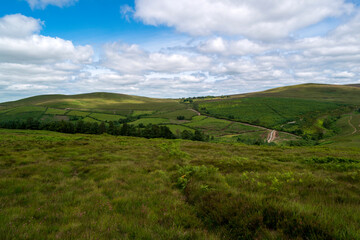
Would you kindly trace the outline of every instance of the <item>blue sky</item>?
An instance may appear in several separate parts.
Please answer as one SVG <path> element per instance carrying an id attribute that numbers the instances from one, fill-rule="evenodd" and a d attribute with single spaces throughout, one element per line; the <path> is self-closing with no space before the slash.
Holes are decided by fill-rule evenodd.
<path id="1" fill-rule="evenodd" d="M 338 84 L 359 83 L 360 69 L 360 46 L 359 1 L 327 0 L 293 2 L 286 0 L 245 0 L 240 3 L 235 0 L 224 1 L 218 0 L 179 0 L 175 2 L 171 0 L 70 0 L 15 0 L 2 2 L 0 10 L 0 101 L 13 100 L 34 95 L 55 93 L 68 94 L 101 91 L 125 93 L 153 97 L 178 97 L 231 94 L 268 89 L 274 87 L 312 82 Z"/>

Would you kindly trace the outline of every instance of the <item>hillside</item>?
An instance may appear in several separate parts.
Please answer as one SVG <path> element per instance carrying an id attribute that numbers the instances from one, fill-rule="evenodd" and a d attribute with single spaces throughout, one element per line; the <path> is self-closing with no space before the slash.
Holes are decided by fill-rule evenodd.
<path id="1" fill-rule="evenodd" d="M 313 100 L 327 101 L 334 102 L 360 105 L 360 88 L 353 86 L 318 84 L 301 84 L 303 85 L 298 85 L 282 87 L 268 90 L 267 91 L 251 93 L 238 95 L 234 95 L 230 96 L 231 98 L 248 97 L 266 97 L 289 98 L 293 98 Z"/>
<path id="2" fill-rule="evenodd" d="M 359 98 L 356 87 L 313 85 L 301 85 L 269 90 L 261 93 L 232 96 L 179 99 L 157 99 L 109 93 L 93 93 L 69 96 L 61 95 L 39 96 L 1 104 L 0 113 L 0 239 L 230 239 L 360 239 L 360 115 L 359 106 L 350 102 Z"/>
<path id="3" fill-rule="evenodd" d="M 96 124 L 113 122 L 120 126 L 125 122 L 133 126 L 142 126 L 150 124 L 165 126 L 179 139 L 183 131 L 193 132 L 199 130 L 212 137 L 215 142 L 235 142 L 240 141 L 252 144 L 260 144 L 268 142 L 274 142 L 278 144 L 299 140 L 301 136 L 305 140 L 318 141 L 333 139 L 341 140 L 335 136 L 342 136 L 344 126 L 336 123 L 348 113 L 356 114 L 360 103 L 360 88 L 349 86 L 310 84 L 304 84 L 272 89 L 262 92 L 228 96 L 186 99 L 158 99 L 110 93 L 95 93 L 75 95 L 44 95 L 0 104 L 0 123 L 19 120 L 24 121 L 30 118 L 39 122 L 66 121 L 75 123 L 81 120 L 90 123 Z"/>
<path id="4" fill-rule="evenodd" d="M 215 117 L 248 123 L 295 134 L 304 138 L 318 140 L 334 136 L 342 132 L 342 129 L 336 128 L 336 123 L 343 115 L 358 112 L 360 101 L 360 88 L 349 86 L 310 84 L 299 85 L 277 88 L 265 91 L 217 98 L 203 99 L 195 99 L 195 108 L 203 114 Z"/>
<path id="5" fill-rule="evenodd" d="M 0 107 L 7 108 L 5 109 L 23 106 L 40 106 L 52 108 L 64 109 L 68 108 L 82 110 L 93 110 L 95 109 L 100 111 L 125 110 L 133 109 L 134 110 L 166 110 L 176 108 L 181 108 L 176 100 L 164 99 L 158 99 L 112 93 L 88 93 L 90 94 L 68 95 L 45 95 L 32 97 L 12 102 L 1 103 Z"/>
<path id="6" fill-rule="evenodd" d="M 360 155 L 359 148 L 348 149 L 335 147 L 270 147 L 248 146 L 241 144 L 219 144 L 177 140 L 151 139 L 77 134 L 73 135 L 42 131 L 16 130 L 0 130 L 0 239 L 231 239 L 360 239 Z"/>

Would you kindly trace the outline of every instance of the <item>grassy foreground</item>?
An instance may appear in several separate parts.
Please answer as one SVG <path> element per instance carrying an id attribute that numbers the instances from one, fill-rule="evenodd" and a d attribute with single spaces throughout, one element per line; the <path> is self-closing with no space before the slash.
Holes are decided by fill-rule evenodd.
<path id="1" fill-rule="evenodd" d="M 237 144 L 219 144 L 178 140 L 148 139 L 100 135 L 72 135 L 42 131 L 8 130 L 0 129 L 0 239 L 360 239 L 360 149 L 336 147 L 262 147 Z"/>

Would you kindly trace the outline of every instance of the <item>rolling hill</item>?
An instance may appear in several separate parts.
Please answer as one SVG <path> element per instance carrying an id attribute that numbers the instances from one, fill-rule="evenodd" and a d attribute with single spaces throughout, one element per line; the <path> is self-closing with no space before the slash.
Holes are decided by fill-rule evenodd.
<path id="1" fill-rule="evenodd" d="M 303 84 L 299 85 L 276 88 L 261 92 L 218 97 L 202 98 L 193 98 L 191 102 L 187 102 L 182 99 L 159 99 L 111 93 L 94 93 L 74 95 L 49 95 L 37 96 L 15 101 L 0 104 L 0 122 L 19 120 L 24 121 L 30 117 L 36 120 L 48 122 L 64 120 L 74 122 L 81 120 L 86 122 L 97 123 L 114 121 L 122 123 L 127 122 L 135 126 L 139 125 L 154 124 L 168 126 L 175 135 L 180 136 L 182 131 L 187 130 L 192 132 L 198 129 L 213 137 L 215 141 L 233 142 L 247 140 L 265 142 L 272 130 L 277 130 L 275 142 L 279 143 L 296 140 L 296 136 L 311 140 L 336 139 L 335 136 L 342 136 L 342 125 L 337 124 L 338 120 L 351 113 L 356 114 L 360 104 L 360 88 L 352 86 L 347 86 L 316 84 Z"/>
<path id="2" fill-rule="evenodd" d="M 40 106 L 52 108 L 64 109 L 71 108 L 69 109 L 86 110 L 111 111 L 116 110 L 116 111 L 127 110 L 166 110 L 176 108 L 182 108 L 182 106 L 178 104 L 178 101 L 169 99 L 160 99 L 150 98 L 120 94 L 100 92 L 98 93 L 94 93 L 74 95 L 45 95 L 32 97 L 12 102 L 1 103 L 0 106 L 5 109 L 23 106 Z"/>
<path id="3" fill-rule="evenodd" d="M 313 84 L 304 84 L 291 86 L 287 86 L 268 90 L 267 91 L 251 93 L 238 95 L 234 95 L 230 96 L 231 98 L 252 97 L 265 97 L 288 98 L 294 98 L 301 99 L 316 100 L 334 102 L 350 104 L 356 104 L 360 105 L 360 90 L 357 86 L 349 85 L 350 86 L 342 85 Z"/>
<path id="4" fill-rule="evenodd" d="M 69 96 L 61 95 L 39 96 L 0 104 L 0 239 L 246 239 L 360 239 L 360 115 L 358 103 L 360 87 L 308 84 L 274 89 L 263 92 L 229 96 L 180 99 L 156 99 L 109 93 L 94 93 Z M 131 137 L 128 129 L 142 132 L 169 129 L 178 139 L 159 137 Z M 213 137 L 203 141 L 182 136 L 195 136 L 199 130 Z M 74 127 L 89 126 L 90 131 L 74 131 Z M 60 130 L 56 127 L 65 127 L 66 131 Z"/>

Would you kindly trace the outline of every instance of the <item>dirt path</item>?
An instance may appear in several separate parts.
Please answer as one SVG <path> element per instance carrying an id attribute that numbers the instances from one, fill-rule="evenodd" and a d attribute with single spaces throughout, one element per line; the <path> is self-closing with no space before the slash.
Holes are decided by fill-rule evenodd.
<path id="1" fill-rule="evenodd" d="M 276 139 L 277 131 L 273 130 L 268 134 L 267 141 L 269 143 L 270 143 L 274 141 Z"/>
<path id="2" fill-rule="evenodd" d="M 194 109 L 187 109 L 193 111 L 194 112 L 199 116 L 202 114 Z"/>
<path id="3" fill-rule="evenodd" d="M 357 132 L 357 128 L 351 123 L 351 121 L 353 117 L 352 115 L 351 115 L 348 121 L 349 125 L 355 130 L 349 135 L 353 135 Z"/>

